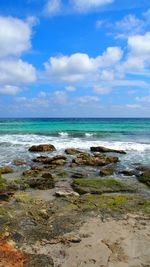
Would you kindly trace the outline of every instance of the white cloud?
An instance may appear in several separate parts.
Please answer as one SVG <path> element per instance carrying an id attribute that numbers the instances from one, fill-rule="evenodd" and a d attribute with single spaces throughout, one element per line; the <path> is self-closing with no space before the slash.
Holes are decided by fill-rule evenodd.
<path id="1" fill-rule="evenodd" d="M 150 64 L 150 32 L 146 32 L 146 33 L 142 35 L 138 35 L 130 36 L 128 38 L 128 53 L 126 59 L 120 67 L 120 72 L 122 69 L 122 72 L 136 73 L 143 75 L 145 70 Z"/>
<path id="2" fill-rule="evenodd" d="M 150 95 L 142 97 L 136 97 L 136 100 L 140 102 L 150 103 Z"/>
<path id="3" fill-rule="evenodd" d="M 47 99 L 43 99 L 42 97 L 42 99 L 38 97 L 30 98 L 31 99 L 24 97 L 16 97 L 15 100 L 15 102 L 19 104 L 20 106 L 21 104 L 21 108 L 32 108 L 30 109 L 34 108 L 32 109 L 36 108 L 37 110 L 37 106 L 39 109 L 39 107 L 46 108 L 49 106 L 49 100 Z"/>
<path id="4" fill-rule="evenodd" d="M 145 56 L 150 58 L 150 32 L 148 32 L 143 35 L 135 35 L 128 38 L 128 46 L 132 54 L 136 56 L 140 56 L 145 57 Z"/>
<path id="5" fill-rule="evenodd" d="M 28 17 L 26 21 L 17 18 L 0 16 L 0 26 L 1 24 L 0 31 L 0 87 L 1 93 L 6 94 L 15 95 L 20 91 L 19 86 L 20 88 L 23 84 L 27 84 L 36 81 L 36 71 L 34 67 L 30 64 L 24 61 L 20 58 L 23 52 L 26 52 L 31 49 L 32 28 L 37 22 L 36 17 Z"/>
<path id="6" fill-rule="evenodd" d="M 4 59 L 0 61 L 0 84 L 9 84 L 14 85 L 24 83 L 24 84 L 28 83 L 33 82 L 36 80 L 36 71 L 34 67 L 30 64 L 21 60 L 22 59 L 14 59 L 10 60 L 6 59 Z"/>
<path id="7" fill-rule="evenodd" d="M 57 103 L 61 104 L 65 104 L 67 101 L 67 94 L 65 92 L 61 91 L 55 91 L 53 95 L 53 100 Z"/>
<path id="8" fill-rule="evenodd" d="M 99 98 L 96 96 L 82 96 L 77 98 L 77 102 L 81 104 L 85 104 L 95 102 L 93 103 L 99 102 Z"/>
<path id="9" fill-rule="evenodd" d="M 106 87 L 104 87 L 98 86 L 97 85 L 93 87 L 95 88 L 93 89 L 95 93 L 103 95 L 108 94 L 112 92 L 112 88 Z"/>
<path id="10" fill-rule="evenodd" d="M 108 47 L 105 52 L 101 55 L 95 58 L 88 57 L 90 56 L 82 53 L 78 53 L 67 56 L 62 55 L 54 57 L 51 57 L 48 62 L 45 63 L 45 66 L 47 77 L 51 78 L 55 78 L 65 81 L 75 82 L 83 80 L 87 78 L 87 76 L 91 79 L 95 79 L 97 75 L 102 75 L 102 74 L 107 77 L 108 77 L 108 72 L 103 73 L 103 69 L 110 68 L 108 67 L 113 67 L 121 60 L 123 53 L 120 47 Z M 111 74 L 111 78 L 113 78 L 112 73 Z"/>
<path id="11" fill-rule="evenodd" d="M 67 87 L 66 85 L 65 90 L 71 92 L 76 91 L 76 87 L 75 87 L 71 85 L 68 86 Z"/>
<path id="12" fill-rule="evenodd" d="M 142 31 L 144 26 L 145 26 L 145 21 L 136 17 L 135 15 L 131 14 L 130 14 L 126 16 L 121 20 L 116 22 L 115 26 L 115 30 L 120 33 L 117 33 L 116 37 L 126 38 L 129 36 L 131 36 L 141 32 Z"/>
<path id="13" fill-rule="evenodd" d="M 137 109 L 141 108 L 141 105 L 135 104 L 127 104 L 126 107 L 132 109 Z"/>
<path id="14" fill-rule="evenodd" d="M 0 16 L 0 57 L 3 57 L 15 55 L 19 55 L 23 52 L 29 50 L 31 47 L 31 42 L 32 28 L 31 23 L 29 23 L 19 19 L 11 17 L 4 17 Z"/>
<path id="15" fill-rule="evenodd" d="M 11 95 L 15 95 L 19 92 L 21 91 L 19 87 L 15 86 L 7 85 L 2 86 L 4 87 L 0 87 L 0 94 Z"/>
<path id="16" fill-rule="evenodd" d="M 99 8 L 105 5 L 113 3 L 114 0 L 73 0 L 71 1 L 74 8 L 76 10 L 79 12 L 87 12 L 91 10 Z"/>
<path id="17" fill-rule="evenodd" d="M 48 0 L 44 8 L 44 11 L 45 15 L 54 15 L 60 12 L 61 8 L 61 1 L 59 0 Z"/>

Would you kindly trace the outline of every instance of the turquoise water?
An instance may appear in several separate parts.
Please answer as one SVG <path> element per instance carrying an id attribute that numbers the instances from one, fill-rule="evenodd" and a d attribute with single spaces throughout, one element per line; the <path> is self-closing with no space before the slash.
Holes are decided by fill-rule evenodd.
<path id="1" fill-rule="evenodd" d="M 55 135 L 59 134 L 63 132 L 73 136 L 81 135 L 86 133 L 104 136 L 111 135 L 123 134 L 124 135 L 145 135 L 150 136 L 150 119 L 0 119 L 0 134 L 38 134 Z"/>
<path id="2" fill-rule="evenodd" d="M 0 119 L 0 164 L 7 164 L 12 162 L 14 158 L 22 158 L 26 159 L 32 156 L 28 153 L 28 149 L 32 144 L 47 143 L 51 143 L 55 145 L 58 151 L 63 152 L 64 149 L 68 147 L 73 147 L 87 150 L 94 145 L 101 145 L 111 147 L 109 148 L 123 149 L 130 153 L 122 159 L 127 163 L 131 162 L 150 163 L 150 119 L 90 119 L 42 119 Z"/>

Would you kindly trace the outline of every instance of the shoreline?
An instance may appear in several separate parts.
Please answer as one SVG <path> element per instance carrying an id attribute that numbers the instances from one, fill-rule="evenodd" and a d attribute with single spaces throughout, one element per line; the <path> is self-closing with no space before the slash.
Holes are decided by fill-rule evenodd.
<path id="1" fill-rule="evenodd" d="M 149 225 L 150 213 L 150 196 L 143 192 L 149 192 L 150 180 L 150 167 L 141 165 L 135 166 L 135 170 L 128 170 L 122 169 L 122 173 L 117 171 L 117 164 L 119 160 L 126 152 L 121 150 L 111 149 L 107 147 L 93 147 L 87 152 L 73 148 L 67 149 L 61 155 L 51 143 L 44 145 L 39 145 L 30 147 L 28 152 L 32 154 L 32 160 L 30 166 L 21 158 L 15 161 L 16 171 L 10 166 L 1 167 L 0 192 L 0 265 L 7 267 L 30 267 L 34 266 L 39 267 L 72 267 L 85 266 L 90 267 L 94 266 L 99 267 L 141 267 L 150 265 L 149 251 L 150 239 L 150 229 Z M 123 178 L 118 178 L 122 175 Z"/>

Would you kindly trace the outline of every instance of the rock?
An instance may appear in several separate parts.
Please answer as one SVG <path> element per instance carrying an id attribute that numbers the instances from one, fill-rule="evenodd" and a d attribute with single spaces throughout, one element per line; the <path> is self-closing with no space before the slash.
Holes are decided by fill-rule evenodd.
<path id="1" fill-rule="evenodd" d="M 53 179 L 54 177 L 55 176 L 50 173 L 45 173 L 41 175 L 43 176 L 41 177 L 48 179 Z"/>
<path id="2" fill-rule="evenodd" d="M 38 176 L 40 171 L 38 170 L 27 170 L 22 173 L 23 176 L 34 177 Z"/>
<path id="3" fill-rule="evenodd" d="M 96 146 L 98 147 L 92 147 L 89 149 L 93 152 L 99 152 L 103 153 L 110 152 L 124 154 L 126 154 L 126 152 L 122 150 L 117 150 L 104 147 L 100 146 Z"/>
<path id="4" fill-rule="evenodd" d="M 149 175 L 146 173 L 142 174 L 144 175 L 138 176 L 138 178 L 139 182 L 143 183 L 150 187 L 150 175 Z"/>
<path id="5" fill-rule="evenodd" d="M 44 164 L 59 165 L 64 165 L 66 163 L 67 157 L 64 155 L 56 155 L 58 156 L 51 157 L 47 157 L 41 156 L 34 159 L 32 160 L 35 162 L 43 163 Z"/>
<path id="6" fill-rule="evenodd" d="M 27 259 L 23 266 L 26 267 L 54 267 L 54 263 L 52 258 L 49 256 L 42 254 L 31 254 L 29 255 L 28 253 L 27 258 Z"/>
<path id="7" fill-rule="evenodd" d="M 70 149 L 66 149 L 65 152 L 66 154 L 73 155 L 80 153 L 82 152 L 78 150 L 73 148 L 68 148 Z"/>
<path id="8" fill-rule="evenodd" d="M 31 147 L 29 149 L 30 152 L 47 152 L 54 151 L 57 149 L 51 144 L 41 144 L 39 145 L 34 145 Z"/>
<path id="9" fill-rule="evenodd" d="M 106 179 L 98 179 L 93 178 L 89 179 L 74 179 L 72 186 L 76 192 L 77 191 L 80 194 L 84 194 L 88 193 L 95 194 L 109 193 L 120 192 L 135 192 L 135 188 L 133 188 L 130 186 L 129 185 L 117 180 L 108 178 Z"/>
<path id="10" fill-rule="evenodd" d="M 13 193 L 11 192 L 0 192 L 0 201 L 8 201 L 11 196 L 13 196 Z"/>
<path id="11" fill-rule="evenodd" d="M 69 173 L 63 169 L 59 170 L 59 172 L 57 174 L 58 176 L 62 178 L 66 178 L 69 177 Z"/>
<path id="12" fill-rule="evenodd" d="M 26 183 L 27 183 L 29 187 L 36 189 L 44 190 L 47 189 L 51 189 L 55 187 L 55 182 L 53 178 L 54 177 L 48 178 L 40 177 L 42 178 L 37 177 L 39 178 L 33 178 L 29 180 L 26 181 Z"/>
<path id="13" fill-rule="evenodd" d="M 86 178 L 90 175 L 85 172 L 76 172 L 74 173 L 73 173 L 71 177 L 74 178 Z"/>
<path id="14" fill-rule="evenodd" d="M 138 173 L 134 170 L 124 170 L 119 173 L 122 174 L 125 176 L 133 176 L 137 174 Z"/>
<path id="15" fill-rule="evenodd" d="M 46 169 L 45 166 L 34 165 L 36 166 L 33 166 L 32 165 L 31 170 L 40 172 L 45 170 Z"/>
<path id="16" fill-rule="evenodd" d="M 13 164 L 16 166 L 20 166 L 28 164 L 24 161 L 22 160 L 14 160 Z"/>
<path id="17" fill-rule="evenodd" d="M 108 176 L 113 175 L 114 169 L 111 167 L 106 166 L 106 167 L 101 168 L 100 173 L 101 176 Z"/>
<path id="18" fill-rule="evenodd" d="M 65 190 L 62 190 L 64 191 L 56 191 L 55 194 L 57 197 L 64 197 L 73 196 L 77 197 L 80 195 L 76 192 L 72 191 L 68 190 L 69 191 Z"/>
<path id="19" fill-rule="evenodd" d="M 0 167 L 0 172 L 1 174 L 5 174 L 12 173 L 13 172 L 13 168 L 8 166 L 3 166 L 5 167 Z"/>
<path id="20" fill-rule="evenodd" d="M 83 153 L 79 154 L 76 158 L 72 160 L 72 163 L 74 163 L 78 165 L 82 165 L 97 166 L 103 166 L 107 165 L 111 163 L 117 163 L 119 161 L 118 157 L 113 157 L 111 156 L 107 157 L 103 155 L 104 156 L 93 156 L 89 154 L 88 154 Z"/>
<path id="21" fill-rule="evenodd" d="M 41 209 L 40 211 L 39 209 L 38 215 L 44 219 L 45 220 L 49 218 L 49 216 L 46 210 L 45 209 Z"/>
<path id="22" fill-rule="evenodd" d="M 139 169 L 140 173 L 141 174 L 137 175 L 137 180 L 138 178 L 139 182 L 143 183 L 150 187 L 150 167 L 148 166 L 141 166 L 137 168 L 138 171 Z"/>

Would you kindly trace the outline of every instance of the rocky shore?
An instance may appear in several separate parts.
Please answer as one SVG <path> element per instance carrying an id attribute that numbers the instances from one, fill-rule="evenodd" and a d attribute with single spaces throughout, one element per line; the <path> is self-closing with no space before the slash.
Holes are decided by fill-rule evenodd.
<path id="1" fill-rule="evenodd" d="M 149 192 L 150 182 L 150 167 L 137 164 L 134 165 L 132 169 L 118 169 L 119 160 L 126 154 L 126 151 L 112 149 L 98 146 L 89 148 L 89 151 L 81 151 L 80 149 L 70 148 L 66 149 L 62 154 L 57 153 L 56 148 L 51 144 L 40 144 L 28 148 L 33 158 L 28 163 L 24 159 L 16 158 L 11 166 L 4 166 L 0 167 L 0 267 L 30 267 L 34 266 L 39 267 L 77 267 L 81 266 L 112 267 L 150 267 L 150 196 Z"/>

